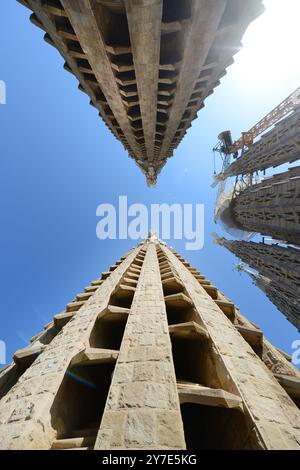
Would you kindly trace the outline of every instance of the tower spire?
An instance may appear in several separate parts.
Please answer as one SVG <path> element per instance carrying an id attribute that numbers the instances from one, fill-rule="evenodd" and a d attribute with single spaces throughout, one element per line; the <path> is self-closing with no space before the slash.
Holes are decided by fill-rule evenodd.
<path id="1" fill-rule="evenodd" d="M 121 258 L 81 293 L 39 334 L 32 338 L 31 346 L 15 353 L 13 362 L 0 373 L 0 449 L 173 449 L 299 449 L 300 412 L 297 407 L 300 397 L 300 374 L 288 361 L 285 356 L 267 341 L 259 327 L 242 316 L 237 307 L 199 272 L 151 232 L 148 238 Z"/>

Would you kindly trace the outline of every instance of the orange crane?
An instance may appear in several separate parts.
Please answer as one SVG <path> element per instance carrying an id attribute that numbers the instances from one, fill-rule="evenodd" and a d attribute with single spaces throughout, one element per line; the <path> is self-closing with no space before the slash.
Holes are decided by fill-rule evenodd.
<path id="1" fill-rule="evenodd" d="M 229 153 L 235 153 L 240 150 L 246 145 L 247 146 L 252 145 L 256 137 L 264 132 L 270 127 L 275 124 L 285 116 L 294 110 L 300 103 L 300 86 L 290 95 L 270 112 L 247 132 L 243 132 L 241 138 L 235 142 L 234 142 L 232 146 L 228 148 Z"/>
<path id="2" fill-rule="evenodd" d="M 299 87 L 248 131 L 243 133 L 241 137 L 233 143 L 230 131 L 225 131 L 219 134 L 219 143 L 214 147 L 213 151 L 221 154 L 223 160 L 221 173 L 216 176 L 216 168 L 214 170 L 214 179 L 212 185 L 212 187 L 219 185 L 217 200 L 221 199 L 223 192 L 224 194 L 226 183 L 226 178 L 224 174 L 230 165 L 232 157 L 237 159 L 239 150 L 243 149 L 252 145 L 255 138 L 264 132 L 294 110 L 298 106 L 300 105 L 300 87 Z M 214 160 L 214 167 L 216 167 L 216 162 Z"/>

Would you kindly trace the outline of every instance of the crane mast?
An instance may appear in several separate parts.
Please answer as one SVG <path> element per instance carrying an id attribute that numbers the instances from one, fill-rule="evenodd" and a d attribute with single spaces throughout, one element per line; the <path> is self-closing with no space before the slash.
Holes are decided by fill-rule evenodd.
<path id="1" fill-rule="evenodd" d="M 243 132 L 241 138 L 234 142 L 230 149 L 230 153 L 234 153 L 240 150 L 246 145 L 248 146 L 253 144 L 254 139 L 276 123 L 295 109 L 300 103 L 300 86 L 298 88 L 270 112 L 257 123 L 247 132 Z"/>

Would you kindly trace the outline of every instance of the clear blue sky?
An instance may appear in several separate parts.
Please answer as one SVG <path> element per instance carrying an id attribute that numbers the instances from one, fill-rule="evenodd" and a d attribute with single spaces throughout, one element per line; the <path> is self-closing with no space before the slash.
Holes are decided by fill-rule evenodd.
<path id="1" fill-rule="evenodd" d="M 271 56 L 257 40 L 257 49 L 260 53 L 255 67 L 255 52 L 250 52 L 254 37 L 259 39 L 259 32 L 254 31 L 245 42 L 245 47 L 214 94 L 209 99 L 174 156 L 163 170 L 156 189 L 147 189 L 144 176 L 100 120 L 95 109 L 89 106 L 87 96 L 78 90 L 75 78 L 63 69 L 63 60 L 55 50 L 43 41 L 43 33 L 29 22 L 29 11 L 13 0 L 0 0 L 0 79 L 7 83 L 7 106 L 0 106 L 0 198 L 1 232 L 0 297 L 1 307 L 0 338 L 8 344 L 8 360 L 15 350 L 26 346 L 30 337 L 35 334 L 79 292 L 135 243 L 131 241 L 101 241 L 96 238 L 96 207 L 105 201 L 116 205 L 119 195 L 127 195 L 130 203 L 205 203 L 205 247 L 200 252 L 184 251 L 184 242 L 174 241 L 169 242 L 240 307 L 241 311 L 251 320 L 260 325 L 267 337 L 277 346 L 291 353 L 291 342 L 300 337 L 297 332 L 251 282 L 245 274 L 241 276 L 234 270 L 235 258 L 224 249 L 213 244 L 211 232 L 221 230 L 212 223 L 215 191 L 210 188 L 213 169 L 212 149 L 219 131 L 230 128 L 237 137 L 298 86 L 299 70 L 294 64 L 298 54 L 294 45 L 293 63 L 287 58 L 284 50 L 275 50 Z M 269 24 L 270 30 L 264 37 L 266 42 L 273 43 L 278 26 Z M 271 66 L 276 72 L 271 80 L 265 80 Z M 276 0 L 266 0 L 266 7 L 271 9 Z M 287 0 L 284 4 L 295 4 L 294 0 Z M 289 75 L 285 64 L 291 64 Z M 265 31 L 264 22 L 260 31 Z"/>

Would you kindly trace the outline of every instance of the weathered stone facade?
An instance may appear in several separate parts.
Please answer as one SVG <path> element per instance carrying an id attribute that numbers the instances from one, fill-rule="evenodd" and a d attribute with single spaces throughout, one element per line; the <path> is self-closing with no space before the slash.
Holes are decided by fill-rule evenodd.
<path id="1" fill-rule="evenodd" d="M 271 302 L 277 307 L 280 312 L 284 314 L 288 321 L 294 325 L 300 333 L 300 305 L 299 300 L 292 297 L 290 293 L 274 282 L 273 282 L 266 278 L 260 276 L 256 283 L 256 285 L 262 289 L 265 293 Z"/>
<path id="2" fill-rule="evenodd" d="M 261 330 L 243 317 L 233 303 L 197 271 L 172 250 L 151 234 L 148 239 L 126 255 L 67 306 L 66 311 L 56 316 L 43 332 L 32 339 L 32 346 L 16 353 L 12 364 L 0 373 L 0 449 L 256 449 L 300 449 L 300 374 L 289 362 L 288 358 L 265 339 Z"/>
<path id="3" fill-rule="evenodd" d="M 58 49 L 65 61 L 65 68 L 76 76 L 80 84 L 79 88 L 86 93 L 109 129 L 119 139 L 145 175 L 149 184 L 155 184 L 158 174 L 181 141 L 207 98 L 220 83 L 220 78 L 226 73 L 226 69 L 233 61 L 233 55 L 239 50 L 242 37 L 249 24 L 263 11 L 262 0 L 129 0 L 17 0 L 32 10 L 31 21 L 46 32 L 45 40 Z"/>
<path id="4" fill-rule="evenodd" d="M 292 244 L 300 245 L 300 166 L 266 179 L 261 183 L 250 186 L 239 194 L 232 200 L 231 205 L 232 217 L 238 228 L 246 231 L 259 233 L 273 237 L 275 239 L 282 240 Z"/>

